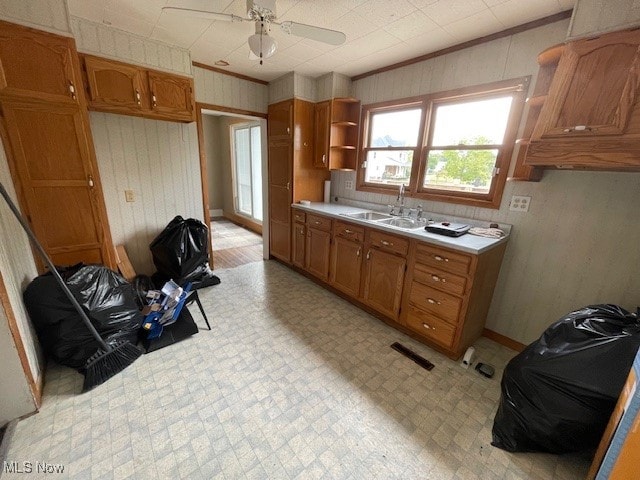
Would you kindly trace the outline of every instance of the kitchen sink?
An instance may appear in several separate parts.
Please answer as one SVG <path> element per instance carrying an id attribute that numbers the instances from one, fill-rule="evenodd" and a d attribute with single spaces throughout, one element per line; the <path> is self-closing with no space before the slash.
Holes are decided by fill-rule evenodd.
<path id="1" fill-rule="evenodd" d="M 406 229 L 414 229 L 423 228 L 425 224 L 417 221 L 414 219 L 403 217 L 389 218 L 378 221 L 377 223 L 396 227 Z"/>
<path id="2" fill-rule="evenodd" d="M 385 219 L 392 219 L 391 215 L 371 211 L 369 212 L 347 213 L 343 213 L 344 216 L 356 219 L 374 221 Z"/>

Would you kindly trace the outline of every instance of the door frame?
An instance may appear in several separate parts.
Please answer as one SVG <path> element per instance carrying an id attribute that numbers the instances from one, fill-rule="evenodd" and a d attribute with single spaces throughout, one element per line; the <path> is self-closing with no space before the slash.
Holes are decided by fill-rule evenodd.
<path id="1" fill-rule="evenodd" d="M 243 117 L 249 120 L 260 120 L 261 131 L 262 153 L 263 219 L 262 225 L 263 247 L 263 259 L 269 259 L 269 224 L 263 220 L 268 218 L 268 154 L 267 121 L 267 113 L 258 112 L 233 108 L 200 102 L 196 102 L 195 112 L 200 162 L 200 168 L 203 210 L 203 217 L 206 221 L 206 225 L 210 226 L 209 199 L 209 190 L 203 126 L 203 113 L 213 113 L 237 117 Z M 208 242 L 209 262 L 213 270 L 213 254 L 210 227 L 208 232 Z"/>

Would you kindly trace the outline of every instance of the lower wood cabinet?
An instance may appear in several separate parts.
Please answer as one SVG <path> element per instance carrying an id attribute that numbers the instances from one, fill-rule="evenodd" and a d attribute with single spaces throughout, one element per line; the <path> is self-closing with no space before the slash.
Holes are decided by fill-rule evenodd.
<path id="1" fill-rule="evenodd" d="M 330 279 L 330 284 L 334 287 L 353 297 L 358 297 L 360 292 L 361 271 L 362 267 L 363 249 L 362 243 L 357 242 L 337 236 L 334 239 L 331 252 Z"/>
<path id="2" fill-rule="evenodd" d="M 365 259 L 363 297 L 363 302 L 386 316 L 395 320 L 398 316 L 400 308 L 406 263 L 406 258 L 371 247 L 367 252 Z"/>
<path id="3" fill-rule="evenodd" d="M 306 268 L 308 272 L 322 280 L 327 281 L 329 277 L 329 267 L 331 240 L 331 232 L 309 227 L 307 229 L 306 256 Z"/>
<path id="4" fill-rule="evenodd" d="M 293 249 L 292 263 L 328 285 L 345 294 L 359 304 L 373 310 L 398 328 L 453 358 L 457 358 L 482 335 L 487 315 L 506 246 L 502 243 L 487 251 L 476 255 L 434 245 L 373 228 L 368 228 L 293 208 L 294 223 L 290 233 Z"/>

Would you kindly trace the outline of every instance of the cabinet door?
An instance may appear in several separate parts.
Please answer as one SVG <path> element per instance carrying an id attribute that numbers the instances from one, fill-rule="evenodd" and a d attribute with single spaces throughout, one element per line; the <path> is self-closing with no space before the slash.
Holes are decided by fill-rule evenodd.
<path id="1" fill-rule="evenodd" d="M 393 319 L 397 319 L 399 313 L 406 262 L 405 258 L 400 257 L 373 248 L 369 248 L 365 258 L 365 273 L 363 297 L 365 303 L 372 307 L 381 313 Z"/>
<path id="2" fill-rule="evenodd" d="M 268 110 L 268 132 L 269 140 L 291 140 L 292 136 L 293 120 L 293 100 L 288 100 L 286 101 L 269 105 Z"/>
<path id="3" fill-rule="evenodd" d="M 581 40 L 567 44 L 559 63 L 544 106 L 533 134 L 533 138 L 565 136 L 619 135 L 625 133 L 632 109 L 636 101 L 640 80 L 638 73 L 640 66 L 640 30 L 611 33 L 594 39 Z"/>
<path id="4" fill-rule="evenodd" d="M 132 114 L 141 114 L 143 109 L 143 95 L 145 91 L 143 87 L 144 77 L 144 70 L 135 66 L 91 56 L 84 56 L 84 63 L 87 76 L 89 96 L 89 107 L 97 109 L 117 113 Z M 148 105 L 148 98 L 144 102 Z"/>
<path id="5" fill-rule="evenodd" d="M 149 92 L 151 103 L 151 110 L 165 118 L 169 117 L 177 120 L 194 121 L 193 88 L 193 80 L 189 78 L 164 73 L 155 71 L 148 71 L 148 78 Z"/>
<path id="6" fill-rule="evenodd" d="M 298 223 L 294 223 L 292 234 L 292 263 L 296 266 L 301 268 L 305 268 L 306 233 L 306 229 L 305 225 Z"/>
<path id="7" fill-rule="evenodd" d="M 113 266 L 111 258 L 112 245 L 97 171 L 91 157 L 88 138 L 89 132 L 84 121 L 83 113 L 77 105 L 53 105 L 47 103 L 23 102 L 5 100 L 2 105 L 5 119 L 7 137 L 22 195 L 23 209 L 38 239 L 55 264 L 68 265 L 80 262 L 97 263 Z"/>
<path id="8" fill-rule="evenodd" d="M 344 239 L 340 237 L 334 237 L 334 241 L 331 251 L 331 284 L 336 288 L 348 294 L 353 297 L 359 297 L 362 261 L 362 244 Z"/>
<path id="9" fill-rule="evenodd" d="M 331 236 L 330 232 L 312 228 L 308 228 L 306 250 L 306 261 L 307 271 L 317 277 L 325 281 L 328 281 L 329 271 L 330 249 Z"/>
<path id="10" fill-rule="evenodd" d="M 314 151 L 313 164 L 315 167 L 328 168 L 329 146 L 329 139 L 330 107 L 330 101 L 326 101 L 315 104 L 314 111 Z"/>
<path id="11" fill-rule="evenodd" d="M 291 162 L 292 148 L 290 144 L 270 144 L 268 164 L 269 191 L 270 253 L 277 258 L 288 263 L 291 261 L 291 205 L 292 201 L 291 180 Z"/>
<path id="12" fill-rule="evenodd" d="M 78 103 L 78 92 L 81 87 L 80 75 L 73 65 L 77 61 L 74 42 L 71 38 L 59 36 L 0 21 L 0 94 L 59 102 Z"/>

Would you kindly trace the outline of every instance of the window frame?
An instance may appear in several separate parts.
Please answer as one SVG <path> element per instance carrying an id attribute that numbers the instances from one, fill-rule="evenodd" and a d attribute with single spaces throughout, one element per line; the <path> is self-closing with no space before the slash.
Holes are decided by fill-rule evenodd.
<path id="1" fill-rule="evenodd" d="M 385 185 L 365 181 L 366 169 L 364 165 L 368 151 L 379 151 L 384 149 L 368 146 L 372 124 L 371 119 L 372 115 L 414 108 L 422 108 L 417 147 L 389 147 L 389 150 L 414 150 L 410 179 L 405 195 L 409 197 L 427 200 L 462 204 L 497 209 L 500 205 L 508 172 L 513 156 L 517 133 L 520 127 L 526 97 L 531 76 L 527 76 L 495 82 L 428 94 L 420 96 L 363 105 L 361 117 L 360 147 L 356 172 L 356 190 L 366 192 L 390 195 L 396 195 L 398 188 L 394 185 Z M 488 193 L 459 192 L 450 190 L 428 188 L 423 186 L 429 151 L 443 149 L 431 145 L 435 124 L 434 120 L 435 106 L 443 104 L 452 104 L 501 96 L 505 93 L 513 93 L 513 101 L 506 128 L 503 143 L 498 148 L 496 163 L 497 172 L 492 179 Z"/>

